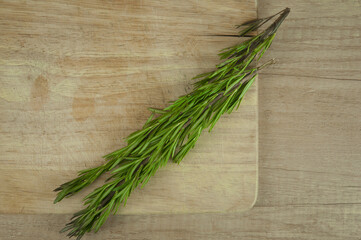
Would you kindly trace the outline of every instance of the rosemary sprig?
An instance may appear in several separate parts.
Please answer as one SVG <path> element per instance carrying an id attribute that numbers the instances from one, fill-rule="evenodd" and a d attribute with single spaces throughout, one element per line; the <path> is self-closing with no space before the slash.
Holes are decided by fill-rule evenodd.
<path id="1" fill-rule="evenodd" d="M 239 44 L 222 50 L 219 55 L 224 61 L 216 66 L 215 71 L 199 75 L 194 78 L 199 80 L 194 85 L 194 90 L 190 93 L 180 97 L 169 106 L 163 109 L 150 108 L 151 116 L 141 129 L 129 135 L 126 140 L 128 145 L 103 157 L 108 161 L 100 166 L 78 172 L 79 176 L 55 189 L 58 193 L 54 203 L 60 202 L 63 198 L 71 196 L 90 184 L 106 171 L 111 171 L 111 176 L 104 185 L 96 189 L 84 198 L 84 209 L 74 214 L 71 220 L 61 232 L 69 231 L 68 237 L 76 236 L 78 240 L 87 232 L 93 231 L 97 232 L 111 213 L 115 214 L 121 203 L 125 204 L 131 192 L 140 184 L 144 186 L 155 173 L 159 167 L 164 166 L 170 159 L 179 164 L 187 153 L 194 147 L 202 131 L 207 128 L 211 131 L 222 114 L 229 113 L 238 108 L 245 94 L 254 81 L 260 69 L 273 62 L 269 62 L 259 67 L 249 67 L 255 59 L 259 59 L 270 46 L 280 25 L 289 13 L 290 9 L 286 9 L 268 18 L 254 20 L 238 26 L 241 30 L 237 36 L 244 37 L 256 30 L 276 16 L 279 16 L 269 27 L 257 35 Z"/>

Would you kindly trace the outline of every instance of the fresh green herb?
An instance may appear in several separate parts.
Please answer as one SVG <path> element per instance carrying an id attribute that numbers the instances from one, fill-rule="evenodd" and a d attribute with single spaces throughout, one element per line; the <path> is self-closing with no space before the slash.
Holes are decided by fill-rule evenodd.
<path id="1" fill-rule="evenodd" d="M 193 79 L 199 79 L 194 85 L 194 90 L 190 93 L 180 97 L 169 106 L 163 109 L 148 109 L 153 113 L 141 129 L 127 136 L 127 146 L 103 157 L 107 160 L 102 166 L 80 171 L 78 177 L 61 185 L 54 191 L 59 191 L 54 203 L 60 202 L 63 198 L 71 196 L 90 184 L 107 171 L 111 171 L 111 177 L 101 186 L 84 198 L 84 209 L 74 214 L 71 220 L 61 232 L 69 231 L 68 236 L 80 239 L 84 234 L 93 230 L 97 232 L 111 213 L 115 214 L 121 203 L 125 204 L 132 191 L 140 184 L 144 186 L 160 167 L 164 166 L 170 159 L 179 164 L 185 156 L 195 145 L 203 130 L 207 128 L 211 131 L 222 114 L 229 113 L 238 108 L 245 94 L 255 80 L 259 70 L 272 62 L 268 62 L 260 67 L 249 67 L 255 59 L 259 59 L 270 46 L 280 25 L 289 13 L 291 9 L 287 8 L 277 14 L 267 18 L 250 21 L 236 27 L 241 29 L 237 37 L 247 37 L 273 18 L 278 16 L 274 22 L 262 32 L 237 45 L 221 50 L 220 57 L 224 61 L 216 66 L 215 71 L 199 75 Z"/>

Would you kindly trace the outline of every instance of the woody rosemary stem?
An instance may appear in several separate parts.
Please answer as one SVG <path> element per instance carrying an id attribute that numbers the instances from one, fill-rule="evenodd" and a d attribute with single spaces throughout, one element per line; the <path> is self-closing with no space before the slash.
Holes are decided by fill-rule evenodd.
<path id="1" fill-rule="evenodd" d="M 279 27 L 291 10 L 287 8 L 269 18 L 257 19 L 238 26 L 240 31 L 237 37 L 247 37 L 272 19 L 278 17 L 265 30 L 243 42 L 234 46 L 221 50 L 219 57 L 224 61 L 217 65 L 215 70 L 195 77 L 198 81 L 194 83 L 194 90 L 190 93 L 180 97 L 164 109 L 149 109 L 152 113 L 143 128 L 129 135 L 126 140 L 128 145 L 103 157 L 107 160 L 102 166 L 80 171 L 78 177 L 66 183 L 55 189 L 58 193 L 54 203 L 60 202 L 63 198 L 72 196 L 96 180 L 100 175 L 109 171 L 111 175 L 102 186 L 97 188 L 84 198 L 84 209 L 74 214 L 71 220 L 61 232 L 69 231 L 68 236 L 80 239 L 84 234 L 93 230 L 97 232 L 111 213 L 115 214 L 121 203 L 125 204 L 131 192 L 140 184 L 144 186 L 155 173 L 159 167 L 164 166 L 170 159 L 179 164 L 187 153 L 192 149 L 204 129 L 211 131 L 223 113 L 229 113 L 238 108 L 245 94 L 255 80 L 259 71 L 270 64 L 274 64 L 274 59 L 258 67 L 251 67 L 251 63 L 255 60 L 259 60 L 270 46 Z"/>

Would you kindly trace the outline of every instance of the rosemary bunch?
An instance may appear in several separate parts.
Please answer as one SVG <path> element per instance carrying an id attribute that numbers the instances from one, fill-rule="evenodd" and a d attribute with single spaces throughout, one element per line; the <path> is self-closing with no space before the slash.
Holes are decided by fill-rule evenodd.
<path id="1" fill-rule="evenodd" d="M 207 128 L 211 131 L 222 114 L 229 113 L 238 108 L 245 94 L 254 81 L 259 70 L 272 62 L 267 63 L 259 67 L 249 67 L 255 59 L 259 59 L 270 46 L 280 25 L 287 16 L 291 9 L 287 8 L 282 11 L 268 18 L 253 20 L 236 27 L 241 29 L 237 37 L 243 37 L 247 36 L 275 17 L 277 17 L 270 26 L 258 34 L 239 44 L 222 50 L 219 55 L 223 62 L 216 66 L 217 70 L 194 77 L 199 80 L 194 84 L 194 90 L 190 93 L 180 97 L 169 106 L 163 109 L 148 109 L 153 113 L 141 129 L 129 135 L 126 140 L 128 145 L 103 157 L 107 160 L 103 165 L 93 168 L 80 171 L 78 177 L 66 183 L 55 189 L 58 193 L 54 203 L 60 202 L 63 198 L 71 196 L 90 184 L 105 172 L 110 171 L 112 175 L 107 180 L 104 185 L 96 189 L 84 198 L 84 209 L 74 214 L 71 220 L 61 232 L 69 231 L 68 237 L 76 236 L 78 240 L 87 232 L 93 231 L 97 232 L 110 214 L 115 214 L 121 203 L 126 204 L 127 199 L 133 190 L 140 184 L 144 186 L 155 173 L 159 167 L 163 166 L 171 159 L 178 164 L 195 145 L 202 131 Z"/>

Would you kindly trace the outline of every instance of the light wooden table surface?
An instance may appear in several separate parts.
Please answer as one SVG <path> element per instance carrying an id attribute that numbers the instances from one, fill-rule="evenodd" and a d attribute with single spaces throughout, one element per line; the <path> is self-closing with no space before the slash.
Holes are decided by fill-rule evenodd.
<path id="1" fill-rule="evenodd" d="M 259 80 L 260 122 L 259 191 L 257 203 L 252 210 L 241 214 L 189 214 L 136 216 L 132 215 L 117 216 L 107 223 L 97 235 L 90 235 L 83 239 L 258 239 L 360 239 L 361 233 L 361 43 L 361 1 L 309 0 L 311 1 L 259 0 L 259 16 L 267 16 L 282 9 L 287 6 L 291 8 L 291 14 L 281 28 L 267 56 L 277 58 L 279 63 L 264 71 Z M 1 215 L 0 220 L 0 239 L 64 239 L 64 235 L 56 233 L 71 215 Z"/>

